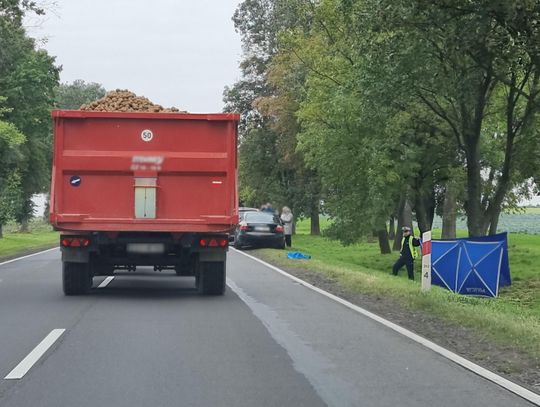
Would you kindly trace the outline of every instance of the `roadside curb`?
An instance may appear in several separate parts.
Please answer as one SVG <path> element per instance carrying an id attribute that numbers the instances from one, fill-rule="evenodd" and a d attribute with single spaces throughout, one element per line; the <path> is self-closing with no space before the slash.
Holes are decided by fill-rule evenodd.
<path id="1" fill-rule="evenodd" d="M 375 314 L 363 308 L 315 286 L 279 268 L 256 257 L 232 248 L 231 249 L 259 263 L 298 283 L 363 315 L 375 321 L 425 347 L 451 361 L 517 395 L 526 400 L 536 405 L 540 406 L 540 395 L 529 390 L 472 362 L 445 348 L 421 336 Z"/>
<path id="2" fill-rule="evenodd" d="M 19 254 L 4 257 L 0 257 L 0 266 L 1 266 L 20 260 L 31 257 L 50 251 L 57 249 L 59 245 L 55 244 L 53 245 L 41 246 L 40 248 L 32 249 L 23 251 L 18 253 Z"/>

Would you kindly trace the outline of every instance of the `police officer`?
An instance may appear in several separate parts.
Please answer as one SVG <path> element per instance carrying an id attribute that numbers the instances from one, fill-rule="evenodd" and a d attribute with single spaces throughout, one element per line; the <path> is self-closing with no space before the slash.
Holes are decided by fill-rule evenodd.
<path id="1" fill-rule="evenodd" d="M 402 229 L 403 234 L 403 238 L 401 243 L 401 247 L 400 256 L 393 266 L 393 275 L 397 275 L 399 270 L 404 266 L 406 266 L 408 274 L 408 278 L 411 280 L 414 280 L 414 261 L 418 256 L 418 252 L 417 247 L 420 246 L 420 240 L 413 237 L 411 232 L 411 228 L 405 226 Z"/>

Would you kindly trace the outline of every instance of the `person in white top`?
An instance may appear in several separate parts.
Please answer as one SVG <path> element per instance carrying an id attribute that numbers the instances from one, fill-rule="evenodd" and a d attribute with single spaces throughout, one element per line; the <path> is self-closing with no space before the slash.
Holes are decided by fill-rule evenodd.
<path id="1" fill-rule="evenodd" d="M 280 218 L 283 223 L 284 227 L 284 232 L 286 244 L 290 249 L 292 243 L 293 221 L 293 215 L 290 209 L 286 206 L 282 207 L 282 212 Z"/>

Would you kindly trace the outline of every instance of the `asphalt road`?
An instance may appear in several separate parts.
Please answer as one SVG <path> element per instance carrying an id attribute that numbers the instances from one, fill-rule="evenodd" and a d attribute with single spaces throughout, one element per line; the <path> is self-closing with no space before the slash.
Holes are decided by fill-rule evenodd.
<path id="1" fill-rule="evenodd" d="M 531 404 L 346 307 L 306 288 L 238 253 L 229 252 L 227 293 L 222 297 L 201 297 L 194 292 L 193 279 L 142 269 L 135 273 L 119 273 L 105 288 L 96 288 L 105 278 L 95 278 L 92 294 L 81 297 L 64 297 L 61 290 L 59 252 L 56 250 L 0 266 L 0 407 L 73 406 L 314 406 L 432 406 L 519 407 Z M 66 330 L 22 379 L 3 380 L 53 329 Z"/>

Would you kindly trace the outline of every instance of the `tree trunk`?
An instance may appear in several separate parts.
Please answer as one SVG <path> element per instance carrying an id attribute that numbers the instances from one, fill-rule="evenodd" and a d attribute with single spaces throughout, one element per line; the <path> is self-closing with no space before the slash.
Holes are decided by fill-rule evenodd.
<path id="1" fill-rule="evenodd" d="M 444 201 L 443 205 L 442 228 L 442 232 L 441 239 L 456 239 L 456 231 L 457 209 L 456 196 L 454 188 L 450 183 L 447 183 Z"/>
<path id="2" fill-rule="evenodd" d="M 489 221 L 489 235 L 496 234 L 503 201 L 507 193 L 511 188 L 511 182 L 512 162 L 514 147 L 515 134 L 512 127 L 513 121 L 513 106 L 512 108 L 512 113 L 508 113 L 507 135 L 505 153 L 505 157 L 501 173 L 493 199 L 490 203 L 486 211 L 486 220 Z"/>
<path id="3" fill-rule="evenodd" d="M 392 250 L 397 251 L 401 250 L 401 241 L 403 236 L 401 227 L 402 229 L 403 223 L 402 225 L 402 221 L 399 216 L 398 219 L 398 223 L 395 235 Z"/>
<path id="4" fill-rule="evenodd" d="M 397 210 L 397 227 L 395 232 L 393 245 L 392 249 L 395 251 L 399 251 L 400 249 L 402 236 L 403 218 L 402 214 L 404 205 L 405 205 L 405 199 L 401 197 Z"/>
<path id="5" fill-rule="evenodd" d="M 481 203 L 481 193 L 482 189 L 481 176 L 481 170 L 479 162 L 480 156 L 478 138 L 470 136 L 468 139 L 466 155 L 467 159 L 467 180 L 466 203 L 465 208 L 467 216 L 467 221 L 468 233 L 470 237 L 476 237 L 484 235 L 484 213 Z"/>
<path id="6" fill-rule="evenodd" d="M 500 209 L 499 210 L 492 214 L 491 216 L 489 232 L 489 235 L 493 235 L 497 233 L 498 221 L 499 221 L 500 213 L 501 212 Z"/>
<path id="7" fill-rule="evenodd" d="M 433 226 L 434 216 L 435 218 L 436 203 L 435 192 L 433 189 L 432 200 L 430 201 L 430 205 L 428 209 L 428 215 L 427 213 L 428 219 L 428 223 L 429 229 L 427 230 L 432 230 Z"/>
<path id="8" fill-rule="evenodd" d="M 26 218 L 25 218 L 21 220 L 20 227 L 19 229 L 20 233 L 28 233 L 29 231 L 29 220 Z"/>
<path id="9" fill-rule="evenodd" d="M 43 220 L 44 218 L 45 222 L 50 223 L 49 215 L 50 205 L 50 193 L 47 193 L 45 197 L 45 206 L 43 216 Z"/>
<path id="10" fill-rule="evenodd" d="M 388 232 L 385 225 L 384 229 L 381 229 L 377 231 L 377 233 L 379 244 L 381 254 L 391 254 L 391 250 L 388 237 Z"/>
<path id="11" fill-rule="evenodd" d="M 433 220 L 435 212 L 435 208 L 436 204 L 434 186 L 430 185 L 428 190 L 426 186 L 418 188 L 417 197 L 415 201 L 415 211 L 419 229 L 421 234 L 427 231 L 432 229 Z"/>
<path id="12" fill-rule="evenodd" d="M 393 216 L 391 216 L 389 220 L 389 229 L 388 236 L 389 240 L 393 240 L 395 237 L 395 217 Z"/>
<path id="13" fill-rule="evenodd" d="M 315 207 L 311 209 L 310 219 L 311 217 L 311 229 L 310 234 L 313 235 L 320 235 L 320 225 L 319 212 L 318 208 Z"/>
<path id="14" fill-rule="evenodd" d="M 421 233 L 426 232 L 424 231 L 430 230 L 427 210 L 426 209 L 424 201 L 420 196 L 416 201 L 415 208 L 416 218 L 420 232 Z"/>
<path id="15" fill-rule="evenodd" d="M 403 236 L 402 231 L 402 226 L 407 226 L 412 228 L 412 209 L 409 203 L 407 198 L 402 198 L 398 212 L 398 226 L 396 231 L 394 240 L 393 249 L 397 251 L 401 250 L 401 241 Z"/>
<path id="16" fill-rule="evenodd" d="M 403 226 L 407 226 L 411 228 L 412 231 L 413 225 L 412 207 L 408 199 L 406 199 L 405 202 L 402 214 L 403 219 L 402 220 Z"/>
<path id="17" fill-rule="evenodd" d="M 496 82 L 493 76 L 492 67 L 493 62 L 491 60 L 487 69 L 476 91 L 476 101 L 473 106 L 468 107 L 463 103 L 461 107 L 461 123 L 463 131 L 463 145 L 465 153 L 467 173 L 466 204 L 465 208 L 467 216 L 468 235 L 472 237 L 484 235 L 485 215 L 484 211 L 485 209 L 482 199 L 482 189 L 480 141 L 485 110 L 488 100 Z"/>
<path id="18" fill-rule="evenodd" d="M 3 225 L 0 224 L 0 239 L 3 238 Z"/>

